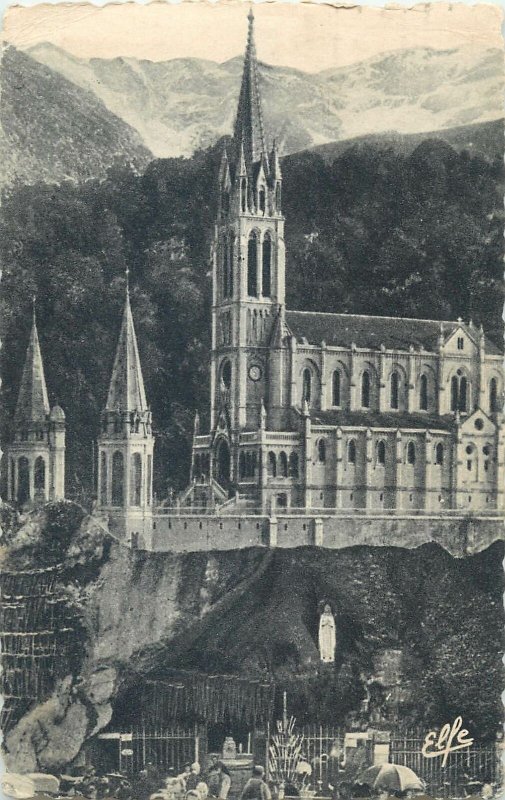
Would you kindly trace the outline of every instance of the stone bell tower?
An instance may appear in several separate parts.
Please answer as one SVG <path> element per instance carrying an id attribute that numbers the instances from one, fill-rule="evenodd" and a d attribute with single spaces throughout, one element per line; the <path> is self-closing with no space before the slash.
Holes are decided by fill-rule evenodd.
<path id="1" fill-rule="evenodd" d="M 109 516 L 111 530 L 134 546 L 145 546 L 149 544 L 152 533 L 152 487 L 154 438 L 152 433 L 151 412 L 147 402 L 130 301 L 128 287 L 117 349 L 105 408 L 101 416 L 101 433 L 98 440 L 98 508 Z"/>
<path id="2" fill-rule="evenodd" d="M 285 287 L 284 221 L 281 210 L 282 175 L 275 141 L 268 154 L 263 125 L 254 34 L 254 19 L 251 11 L 248 18 L 249 27 L 241 87 L 232 146 L 229 153 L 223 152 L 218 181 L 219 202 L 214 241 L 213 266 L 212 354 L 211 375 L 211 430 L 215 428 L 225 412 L 231 431 L 259 428 L 262 402 L 268 396 L 267 365 L 267 350 L 274 318 L 284 303 Z"/>

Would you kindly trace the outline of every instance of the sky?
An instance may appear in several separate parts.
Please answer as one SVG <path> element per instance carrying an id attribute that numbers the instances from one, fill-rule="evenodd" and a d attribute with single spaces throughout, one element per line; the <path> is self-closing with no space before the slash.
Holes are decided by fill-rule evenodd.
<path id="1" fill-rule="evenodd" d="M 503 47 L 500 28 L 504 11 L 500 6 L 491 4 L 425 4 L 412 7 L 380 8 L 357 6 L 346 8 L 308 2 L 300 3 L 265 2 L 254 4 L 258 58 L 266 63 L 292 67 L 311 72 L 341 66 L 372 57 L 381 52 L 413 47 L 453 48 L 469 45 Z M 113 3 L 100 7 L 90 4 L 64 3 L 9 7 L 4 16 L 4 39 L 24 49 L 46 40 L 80 57 L 112 58 L 118 56 L 142 58 L 156 61 L 184 57 L 201 58 L 221 62 L 243 53 L 246 34 L 248 2 L 237 0 L 220 0 L 216 3 L 186 1 L 181 3 L 153 2 L 145 5 L 138 3 Z"/>

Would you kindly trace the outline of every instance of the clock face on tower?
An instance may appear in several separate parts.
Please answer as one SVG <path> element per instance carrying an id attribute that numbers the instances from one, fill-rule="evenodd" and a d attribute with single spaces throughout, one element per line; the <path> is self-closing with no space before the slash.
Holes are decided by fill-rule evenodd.
<path id="1" fill-rule="evenodd" d="M 255 382 L 259 381 L 262 375 L 262 372 L 260 366 L 256 365 L 251 365 L 249 368 L 249 373 L 248 373 L 251 380 Z"/>

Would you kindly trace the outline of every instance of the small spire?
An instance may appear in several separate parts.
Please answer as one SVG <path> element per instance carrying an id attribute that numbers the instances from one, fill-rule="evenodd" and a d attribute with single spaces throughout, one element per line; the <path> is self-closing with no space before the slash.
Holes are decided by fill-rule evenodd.
<path id="1" fill-rule="evenodd" d="M 267 415 L 263 397 L 261 400 L 260 415 L 260 423 L 261 429 L 265 430 L 266 424 L 266 419 Z"/>
<path id="2" fill-rule="evenodd" d="M 120 332 L 106 406 L 106 411 L 130 412 L 134 411 L 143 412 L 148 410 L 136 335 L 130 302 L 128 279 L 129 271 L 127 268 L 126 273 L 127 284 L 125 304 Z"/>
<path id="3" fill-rule="evenodd" d="M 310 415 L 310 413 L 307 399 L 305 398 L 303 401 L 302 412 L 304 417 L 309 417 Z"/>
<path id="4" fill-rule="evenodd" d="M 282 174 L 280 164 L 279 156 L 276 143 L 276 139 L 274 137 L 273 144 L 270 156 L 270 169 L 271 175 L 273 180 L 279 180 L 282 178 Z"/>
<path id="5" fill-rule="evenodd" d="M 14 421 L 16 428 L 30 423 L 46 419 L 50 409 L 38 334 L 36 315 L 36 299 L 32 297 L 32 325 L 21 381 Z"/>
<path id="6" fill-rule="evenodd" d="M 226 189 L 231 185 L 228 159 L 226 147 L 224 145 L 222 153 L 220 166 L 218 178 L 220 187 L 222 189 Z"/>
<path id="7" fill-rule="evenodd" d="M 199 413 L 200 412 L 196 411 L 194 419 L 194 436 L 198 435 L 200 428 L 200 420 Z"/>
<path id="8" fill-rule="evenodd" d="M 247 175 L 247 171 L 245 159 L 244 146 L 243 138 L 242 138 L 240 146 L 239 159 L 238 174 L 240 177 L 244 177 Z"/>
<path id="9" fill-rule="evenodd" d="M 126 292 L 127 299 L 128 297 L 129 299 L 129 275 L 130 271 L 128 266 L 127 264 L 125 271 Z"/>

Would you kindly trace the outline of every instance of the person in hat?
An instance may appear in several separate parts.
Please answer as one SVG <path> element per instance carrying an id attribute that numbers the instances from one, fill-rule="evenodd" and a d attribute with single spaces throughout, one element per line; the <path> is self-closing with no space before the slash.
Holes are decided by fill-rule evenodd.
<path id="1" fill-rule="evenodd" d="M 263 767 L 259 765 L 253 766 L 252 775 L 246 783 L 242 791 L 241 800 L 272 800 L 270 790 L 265 780 L 265 771 Z"/>

